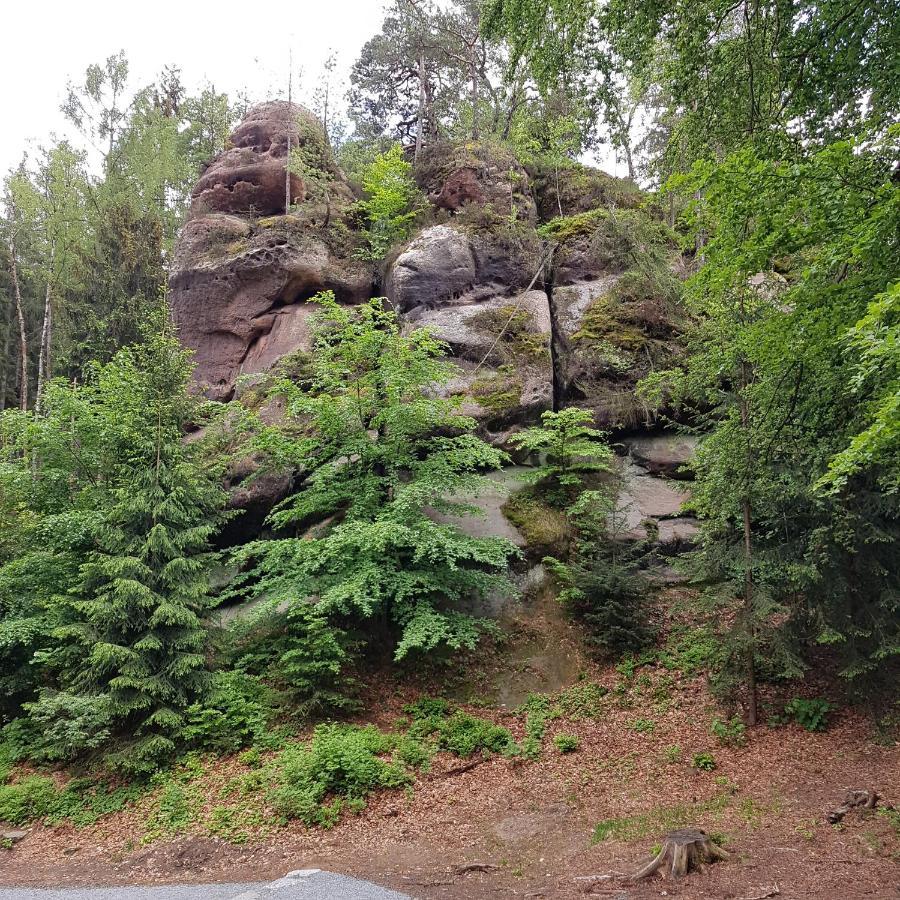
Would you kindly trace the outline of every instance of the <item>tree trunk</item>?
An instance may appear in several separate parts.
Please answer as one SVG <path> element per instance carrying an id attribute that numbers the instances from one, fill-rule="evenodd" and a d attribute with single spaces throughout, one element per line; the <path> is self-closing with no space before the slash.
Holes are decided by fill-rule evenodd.
<path id="1" fill-rule="evenodd" d="M 292 86 L 292 52 L 289 52 L 288 106 L 285 137 L 286 141 L 285 176 L 285 203 L 284 210 L 286 215 L 289 213 L 291 201 L 291 183 L 290 160 L 292 147 L 291 122 Z"/>
<path id="2" fill-rule="evenodd" d="M 27 410 L 28 402 L 28 369 L 27 359 L 28 351 L 26 330 L 17 267 L 15 239 L 13 237 L 10 241 L 11 271 L 13 281 L 16 310 L 19 330 L 20 380 L 19 406 L 22 411 Z"/>
<path id="3" fill-rule="evenodd" d="M 750 494 L 750 467 L 752 463 L 752 449 L 749 438 L 750 420 L 749 404 L 743 393 L 749 383 L 749 364 L 745 361 L 741 362 L 741 386 L 740 415 L 742 427 L 747 438 L 747 471 L 745 491 L 741 502 L 743 525 L 744 563 L 743 612 L 748 646 L 746 657 L 747 691 L 748 695 L 748 725 L 755 726 L 758 718 L 755 661 L 755 618 L 753 608 L 754 583 L 753 579 L 752 514 Z"/>
<path id="4" fill-rule="evenodd" d="M 728 859 L 728 854 L 715 844 L 703 830 L 692 828 L 685 828 L 669 832 L 665 837 L 661 850 L 654 859 L 630 877 L 629 881 L 635 881 L 649 876 L 666 868 L 673 879 L 685 876 L 690 870 L 700 870 L 703 864 Z"/>
<path id="5" fill-rule="evenodd" d="M 3 352 L 0 356 L 0 367 L 2 367 L 2 371 L 0 371 L 0 411 L 5 410 L 9 368 L 8 364 L 9 356 L 9 347 L 13 324 L 13 305 L 11 302 L 7 307 L 4 333 Z"/>
<path id="6" fill-rule="evenodd" d="M 470 100 L 472 108 L 472 127 L 471 136 L 473 141 L 479 140 L 479 132 L 477 120 L 478 88 L 477 59 L 476 61 L 476 46 L 473 41 L 470 57 Z"/>
<path id="7" fill-rule="evenodd" d="M 35 400 L 35 413 L 40 416 L 43 406 L 43 392 L 47 382 L 51 376 L 52 311 L 50 275 L 48 275 L 45 292 L 45 299 L 40 347 L 39 351 L 37 381 Z M 52 273 L 55 250 L 51 245 L 50 260 L 50 269 Z"/>
<path id="8" fill-rule="evenodd" d="M 414 158 L 414 163 L 417 165 L 419 161 L 424 138 L 426 97 L 425 80 L 425 69 L 424 50 L 420 48 L 418 60 L 419 97 L 418 101 L 417 120 L 417 129 Z"/>

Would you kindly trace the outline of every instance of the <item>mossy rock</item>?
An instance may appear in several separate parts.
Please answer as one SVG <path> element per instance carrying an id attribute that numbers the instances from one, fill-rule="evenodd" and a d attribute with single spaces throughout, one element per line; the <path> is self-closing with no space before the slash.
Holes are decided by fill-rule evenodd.
<path id="1" fill-rule="evenodd" d="M 521 533 L 526 542 L 526 551 L 536 559 L 542 559 L 545 555 L 563 559 L 567 555 L 571 536 L 570 526 L 564 511 L 551 505 L 542 497 L 538 486 L 528 486 L 514 493 L 503 507 L 503 512 L 506 517 Z"/>

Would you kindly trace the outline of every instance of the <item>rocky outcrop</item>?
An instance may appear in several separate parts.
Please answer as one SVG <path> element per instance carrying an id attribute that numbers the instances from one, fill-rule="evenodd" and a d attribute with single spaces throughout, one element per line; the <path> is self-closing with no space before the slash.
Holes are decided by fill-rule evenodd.
<path id="1" fill-rule="evenodd" d="M 490 430 L 502 429 L 517 422 L 534 421 L 542 411 L 553 407 L 552 326 L 548 296 L 543 288 L 529 288 L 539 271 L 529 273 L 529 267 L 539 266 L 540 246 L 534 239 L 516 244 L 493 235 L 473 233 L 457 226 L 439 225 L 425 230 L 394 260 L 386 278 L 386 294 L 403 315 L 407 327 L 426 327 L 448 344 L 460 370 L 448 389 L 466 398 L 466 410 Z"/>
<path id="2" fill-rule="evenodd" d="M 384 293 L 409 328 L 427 327 L 448 344 L 460 371 L 448 389 L 464 396 L 465 407 L 491 436 L 501 440 L 509 429 L 532 422 L 547 408 L 575 404 L 591 409 L 598 424 L 621 432 L 646 426 L 650 418 L 633 389 L 649 371 L 670 365 L 677 353 L 678 317 L 672 266 L 678 252 L 660 224 L 636 204 L 642 195 L 633 185 L 586 167 L 527 171 L 506 148 L 490 143 L 436 144 L 425 149 L 415 169 L 416 179 L 433 206 L 422 229 L 387 261 L 380 276 L 355 253 L 362 241 L 347 181 L 336 166 L 315 117 L 300 107 L 277 101 L 252 108 L 230 137 L 229 148 L 214 159 L 198 181 L 189 217 L 175 249 L 169 295 L 181 338 L 195 352 L 196 383 L 211 399 L 234 398 L 238 380 L 270 371 L 284 356 L 311 349 L 311 296 L 330 289 L 341 303 L 354 304 Z M 285 169 L 289 145 L 297 145 L 325 178 L 311 187 L 291 175 L 291 208 L 285 213 Z"/>
<path id="3" fill-rule="evenodd" d="M 212 160 L 203 173 L 192 193 L 191 216 L 212 212 L 235 213 L 252 213 L 262 216 L 284 211 L 286 191 L 285 165 L 289 146 L 297 146 L 306 131 L 320 127 L 313 115 L 301 107 L 280 100 L 253 107 L 229 138 L 229 148 Z M 305 188 L 301 178 L 292 172 L 289 178 L 291 203 L 303 200 Z"/>
<path id="4" fill-rule="evenodd" d="M 370 266 L 352 258 L 353 246 L 340 246 L 346 235 L 333 227 L 349 205 L 350 191 L 337 171 L 326 189 L 331 193 L 327 216 L 318 207 L 312 216 L 300 181 L 293 196 L 301 204 L 296 210 L 284 215 L 287 134 L 293 142 L 307 140 L 310 152 L 319 153 L 323 172 L 334 167 L 324 143 L 313 129 L 315 119 L 302 108 L 281 103 L 269 103 L 253 108 L 231 136 L 232 147 L 214 159 L 195 189 L 191 213 L 175 249 L 170 287 L 171 306 L 182 343 L 195 351 L 195 381 L 209 398 L 230 399 L 240 376 L 266 371 L 286 354 L 310 348 L 309 318 L 314 309 L 307 301 L 320 291 L 332 290 L 340 302 L 359 303 L 373 294 L 373 272 Z M 261 212 L 276 214 L 259 218 Z"/>
<path id="5" fill-rule="evenodd" d="M 537 220 L 537 209 L 528 174 L 524 168 L 507 148 L 491 142 L 440 143 L 427 147 L 416 169 L 416 180 L 435 208 L 455 214 L 469 206 L 487 210 L 497 216 L 533 223 Z"/>

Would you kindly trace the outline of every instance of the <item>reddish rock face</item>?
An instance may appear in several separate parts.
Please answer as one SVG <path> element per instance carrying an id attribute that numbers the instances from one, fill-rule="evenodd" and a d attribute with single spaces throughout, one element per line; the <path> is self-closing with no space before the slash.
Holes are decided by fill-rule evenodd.
<path id="1" fill-rule="evenodd" d="M 253 107 L 231 136 L 231 147 L 215 158 L 198 181 L 192 195 L 191 216 L 214 212 L 268 215 L 285 211 L 285 170 L 289 134 L 293 146 L 298 146 L 301 122 L 319 128 L 317 120 L 300 106 L 276 101 Z M 297 175 L 290 174 L 291 203 L 302 201 L 304 193 L 303 182 Z"/>
<path id="2" fill-rule="evenodd" d="M 169 298 L 182 343 L 194 351 L 195 383 L 212 399 L 229 400 L 239 377 L 268 370 L 284 355 L 310 348 L 309 318 L 315 307 L 306 301 L 321 291 L 332 290 L 340 302 L 360 303 L 372 294 L 373 273 L 369 266 L 336 253 L 329 244 L 327 231 L 316 224 L 314 211 L 302 204 L 297 215 L 284 215 L 286 140 L 315 140 L 309 129 L 319 127 L 316 119 L 301 107 L 274 101 L 252 108 L 230 138 L 231 147 L 214 159 L 196 186 L 191 212 L 175 248 Z M 320 167 L 334 171 L 331 195 L 332 216 L 337 219 L 353 197 L 322 143 Z M 292 181 L 293 201 L 302 201 L 302 182 Z"/>

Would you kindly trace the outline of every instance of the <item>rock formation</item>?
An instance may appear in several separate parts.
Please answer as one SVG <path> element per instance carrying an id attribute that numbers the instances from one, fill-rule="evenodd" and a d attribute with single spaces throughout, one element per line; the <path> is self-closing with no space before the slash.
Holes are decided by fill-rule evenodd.
<path id="1" fill-rule="evenodd" d="M 331 222 L 345 213 L 353 197 L 319 136 L 314 118 L 300 107 L 281 103 L 267 103 L 252 109 L 230 138 L 234 146 L 220 154 L 204 172 L 195 190 L 191 211 L 175 250 L 170 288 L 171 306 L 182 343 L 195 351 L 195 380 L 210 398 L 224 400 L 232 398 L 238 377 L 265 371 L 286 354 L 309 348 L 308 320 L 313 308 L 306 301 L 320 291 L 333 290 L 340 302 L 361 303 L 374 293 L 372 267 L 353 258 L 353 246 L 341 246 L 334 229 L 323 227 L 326 215 L 320 204 L 307 201 L 302 180 L 291 176 L 292 201 L 302 201 L 296 214 L 285 214 L 285 167 L 288 134 L 293 144 L 303 142 L 319 155 L 319 166 L 333 175 L 327 187 Z"/>
<path id="2" fill-rule="evenodd" d="M 384 294 L 399 313 L 405 328 L 427 327 L 448 346 L 460 373 L 445 389 L 462 397 L 464 411 L 478 421 L 483 435 L 502 444 L 513 430 L 536 421 L 544 410 L 575 404 L 591 410 L 596 423 L 620 436 L 647 428 L 653 420 L 634 390 L 639 379 L 676 359 L 684 314 L 676 299 L 681 257 L 660 216 L 642 207 L 643 195 L 632 185 L 581 165 L 559 170 L 526 170 L 508 150 L 490 143 L 428 146 L 415 170 L 416 181 L 430 204 L 414 234 L 386 260 L 380 272 L 357 257 L 362 242 L 352 189 L 336 164 L 316 118 L 300 107 L 277 101 L 252 108 L 232 134 L 228 148 L 211 161 L 196 185 L 190 212 L 174 253 L 170 297 L 181 340 L 195 352 L 197 387 L 214 400 L 241 398 L 252 374 L 256 399 L 265 395 L 265 374 L 287 356 L 310 350 L 311 296 L 331 289 L 340 303 L 353 304 Z M 664 546 L 690 541 L 695 525 L 678 514 L 683 497 L 666 478 L 678 478 L 686 444 L 632 441 L 623 471 L 627 529 L 637 537 L 647 520 L 654 522 Z M 255 459 L 231 473 L 235 502 L 262 515 L 290 481 L 290 472 L 254 477 Z M 296 175 L 289 175 L 290 205 L 285 211 L 288 147 L 298 147 L 320 177 L 310 185 Z"/>

